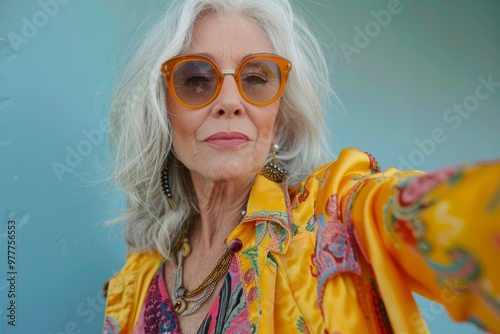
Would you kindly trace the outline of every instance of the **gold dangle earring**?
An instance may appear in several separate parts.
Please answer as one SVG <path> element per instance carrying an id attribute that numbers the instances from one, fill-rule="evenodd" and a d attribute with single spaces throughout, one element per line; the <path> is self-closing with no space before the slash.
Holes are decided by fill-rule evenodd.
<path id="1" fill-rule="evenodd" d="M 168 157 L 166 163 L 161 173 L 162 183 L 162 189 L 168 201 L 170 206 L 173 211 L 176 211 L 176 206 L 172 195 L 170 191 L 169 181 L 168 174 L 168 167 L 169 161 Z"/>
<path id="2" fill-rule="evenodd" d="M 288 172 L 284 169 L 277 165 L 276 158 L 276 153 L 279 147 L 277 144 L 273 144 L 272 149 L 272 156 L 273 156 L 271 161 L 265 164 L 260 173 L 268 179 L 273 181 L 280 182 L 284 180 L 287 176 Z"/>

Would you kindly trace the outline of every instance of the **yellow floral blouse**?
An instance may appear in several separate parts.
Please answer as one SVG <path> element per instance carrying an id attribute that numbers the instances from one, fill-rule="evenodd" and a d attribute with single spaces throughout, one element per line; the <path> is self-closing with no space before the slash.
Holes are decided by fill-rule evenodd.
<path id="1" fill-rule="evenodd" d="M 227 238 L 227 245 L 238 238 L 243 245 L 235 254 L 241 276 L 252 333 L 428 333 L 425 318 L 421 315 L 411 292 L 415 292 L 444 305 L 453 319 L 472 322 L 481 328 L 500 333 L 500 164 L 494 163 L 457 167 L 426 174 L 414 171 L 402 172 L 391 168 L 382 173 L 373 156 L 355 149 L 346 149 L 341 152 L 337 161 L 321 167 L 295 188 L 270 181 L 260 175 L 256 177 L 249 199 L 246 216 Z M 152 279 L 164 260 L 156 253 L 130 253 L 123 269 L 109 281 L 104 333 L 131 333 L 137 322 Z"/>

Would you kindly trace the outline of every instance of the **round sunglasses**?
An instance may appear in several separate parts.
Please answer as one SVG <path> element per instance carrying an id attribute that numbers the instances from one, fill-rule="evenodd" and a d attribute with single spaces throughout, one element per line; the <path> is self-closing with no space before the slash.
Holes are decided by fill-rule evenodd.
<path id="1" fill-rule="evenodd" d="M 289 73 L 292 68 L 291 62 L 284 58 L 273 54 L 256 54 L 245 57 L 240 63 L 235 70 L 220 70 L 213 60 L 205 56 L 196 54 L 175 56 L 163 63 L 161 70 L 164 75 L 171 94 L 178 103 L 189 108 L 200 108 L 206 106 L 216 99 L 222 86 L 224 75 L 233 75 L 240 93 L 245 100 L 253 105 L 262 106 L 270 104 L 277 100 L 284 91 Z"/>

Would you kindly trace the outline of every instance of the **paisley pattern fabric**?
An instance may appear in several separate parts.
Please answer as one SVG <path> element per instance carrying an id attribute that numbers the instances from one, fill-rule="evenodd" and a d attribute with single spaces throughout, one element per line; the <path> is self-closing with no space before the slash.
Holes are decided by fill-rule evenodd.
<path id="1" fill-rule="evenodd" d="M 107 316 L 105 319 L 104 323 L 103 334 L 116 334 L 120 332 L 119 325 L 120 324 L 116 323 L 112 317 Z"/>
<path id="2" fill-rule="evenodd" d="M 250 324 L 248 318 L 248 311 L 246 305 L 246 301 L 241 284 L 236 257 L 233 257 L 232 263 L 225 278 L 220 292 L 199 329 L 197 334 L 250 333 Z M 148 292 L 137 323 L 134 329 L 133 333 L 142 334 L 151 334 L 166 333 L 177 334 L 181 333 L 176 313 L 173 307 L 173 303 L 168 294 L 163 277 L 164 262 L 156 273 L 149 287 Z"/>
<path id="3" fill-rule="evenodd" d="M 181 332 L 177 322 L 176 315 L 171 301 L 168 295 L 162 273 L 163 271 L 163 264 L 153 278 L 151 283 L 136 326 L 133 333 L 155 334 L 160 333 L 180 334 Z"/>
<path id="4" fill-rule="evenodd" d="M 500 253 L 500 162 L 451 168 L 427 174 L 415 171 L 403 172 L 390 168 L 383 173 L 373 156 L 355 149 L 346 149 L 341 152 L 337 161 L 321 167 L 295 187 L 269 181 L 260 175 L 256 177 L 249 198 L 246 216 L 227 238 L 227 244 L 238 238 L 244 245 L 235 255 L 222 289 L 200 328 L 202 333 L 427 333 L 426 320 L 433 320 L 425 313 L 421 313 L 412 295 L 413 291 L 444 305 L 452 318 L 459 321 L 468 321 L 490 332 L 500 332 L 500 271 L 497 263 Z M 155 276 L 164 261 L 158 253 L 130 253 L 122 270 L 110 280 L 107 297 L 105 331 L 112 325 L 116 333 L 146 333 L 146 322 L 152 319 L 157 333 L 178 333 L 179 329 L 167 295 L 161 292 L 160 276 Z"/>

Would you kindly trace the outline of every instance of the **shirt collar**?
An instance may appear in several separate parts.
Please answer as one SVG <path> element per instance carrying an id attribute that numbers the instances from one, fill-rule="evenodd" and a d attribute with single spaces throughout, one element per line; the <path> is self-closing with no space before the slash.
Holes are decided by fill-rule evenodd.
<path id="1" fill-rule="evenodd" d="M 266 248 L 273 252 L 282 254 L 286 253 L 290 241 L 293 235 L 293 223 L 289 196 L 286 181 L 282 183 L 275 182 L 268 179 L 262 175 L 258 174 L 255 179 L 250 194 L 247 206 L 247 212 L 240 226 L 246 230 L 250 224 L 254 233 L 258 246 Z"/>

